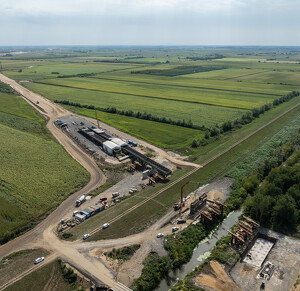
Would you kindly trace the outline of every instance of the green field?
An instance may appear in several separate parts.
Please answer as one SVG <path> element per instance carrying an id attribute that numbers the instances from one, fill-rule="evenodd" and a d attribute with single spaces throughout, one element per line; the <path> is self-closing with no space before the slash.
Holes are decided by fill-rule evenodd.
<path id="1" fill-rule="evenodd" d="M 29 250 L 25 250 L 10 254 L 9 256 L 3 258 L 0 262 L 0 271 L 1 275 L 0 280 L 0 286 L 16 277 L 16 276 L 32 267 L 35 259 L 42 256 L 46 257 L 49 253 L 49 252 L 43 249 L 27 249 Z"/>
<path id="2" fill-rule="evenodd" d="M 89 176 L 85 169 L 72 159 L 69 155 L 54 139 L 47 130 L 45 126 L 45 121 L 38 115 L 34 111 L 27 103 L 18 96 L 11 94 L 0 93 L 0 146 L 1 150 L 0 161 L 1 165 L 0 172 L 0 239 L 9 238 L 12 233 L 17 233 L 26 228 L 29 224 L 37 221 L 43 216 L 57 206 L 73 192 L 84 185 L 88 181 Z"/>
<path id="3" fill-rule="evenodd" d="M 67 291 L 75 290 L 78 288 L 74 288 L 64 280 L 59 262 L 56 260 L 51 262 L 32 272 L 23 278 L 6 288 L 5 291 L 25 290 L 38 291 L 43 290 L 43 288 L 48 288 L 44 290 L 48 290 Z"/>
<path id="4" fill-rule="evenodd" d="M 204 135 L 202 131 L 194 129 L 175 126 L 173 125 L 165 124 L 154 122 L 147 120 L 140 119 L 138 123 L 136 122 L 136 118 L 124 116 L 103 112 L 98 112 L 97 114 L 99 119 L 104 122 L 117 128 L 124 132 L 128 133 L 143 139 L 151 143 L 163 148 L 170 148 L 181 147 L 190 145 L 194 138 L 203 138 Z M 94 110 L 87 109 L 83 108 L 79 108 L 71 106 L 63 106 L 66 108 L 76 113 L 94 118 L 96 118 Z"/>
<path id="5" fill-rule="evenodd" d="M 272 101 L 275 97 L 271 95 L 250 93 L 246 92 L 229 92 L 225 90 L 208 90 L 210 89 L 176 87 L 154 84 L 146 84 L 130 82 L 124 82 L 86 78 L 68 78 L 64 79 L 52 79 L 40 80 L 39 83 L 46 84 L 96 91 L 112 94 L 119 95 L 125 99 L 130 95 L 141 98 L 162 99 L 173 101 L 180 101 L 190 103 L 195 103 L 242 109 L 249 109 L 261 106 Z M 111 99 L 115 97 L 111 94 Z"/>
<path id="6" fill-rule="evenodd" d="M 187 121 L 190 120 L 195 124 L 200 125 L 205 125 L 209 127 L 222 122 L 240 117 L 245 111 L 240 109 L 213 106 L 177 101 L 171 101 L 162 99 L 142 98 L 136 96 L 124 95 L 87 90 L 54 86 L 36 83 L 26 83 L 25 86 L 29 89 L 39 93 L 52 101 L 57 100 L 67 100 L 84 104 L 89 105 L 93 104 L 94 106 L 102 108 L 111 107 L 115 107 L 121 110 L 131 110 L 135 112 L 140 111 L 150 113 L 156 116 L 170 118 L 174 120 L 183 119 Z M 137 118 L 136 123 L 141 122 Z"/>
<path id="7" fill-rule="evenodd" d="M 100 108 L 114 107 L 120 110 L 146 113 L 162 118 L 190 121 L 195 125 L 212 128 L 225 122 L 239 118 L 248 110 L 262 106 L 292 91 L 300 91 L 300 68 L 299 61 L 300 51 L 296 48 L 249 48 L 243 47 L 221 48 L 172 47 L 156 48 L 122 48 L 112 48 L 74 49 L 68 48 L 50 51 L 42 50 L 8 58 L 0 58 L 5 75 L 17 80 L 34 80 L 23 85 L 51 100 L 66 100 L 84 105 L 93 105 Z M 162 140 L 162 133 L 167 131 L 166 124 L 158 124 L 151 121 L 144 123 L 137 119 L 129 119 L 125 116 L 106 115 L 103 121 L 146 140 L 167 148 L 186 146 L 188 142 L 178 143 L 183 131 L 179 126 L 172 127 L 172 136 Z M 187 140 L 192 140 L 192 134 L 197 140 L 203 133 L 189 131 Z M 157 137 L 148 138 L 153 133 L 148 127 L 157 128 Z"/>

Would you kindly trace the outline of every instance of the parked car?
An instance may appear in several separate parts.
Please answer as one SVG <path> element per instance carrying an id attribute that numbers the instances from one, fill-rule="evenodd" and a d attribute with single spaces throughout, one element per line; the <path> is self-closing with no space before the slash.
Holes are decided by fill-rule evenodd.
<path id="1" fill-rule="evenodd" d="M 98 200 L 102 201 L 106 201 L 108 199 L 105 197 L 103 197 Z"/>
<path id="2" fill-rule="evenodd" d="M 43 261 L 44 261 L 45 258 L 43 257 L 39 257 L 41 258 L 37 258 L 34 262 L 34 264 L 37 264 Z"/>
<path id="3" fill-rule="evenodd" d="M 179 227 L 172 227 L 172 232 L 175 232 L 179 230 Z"/>
<path id="4" fill-rule="evenodd" d="M 109 227 L 109 223 L 104 223 L 106 224 L 103 224 L 102 228 L 105 229 Z"/>
<path id="5" fill-rule="evenodd" d="M 129 194 L 132 194 L 138 191 L 137 188 L 133 187 L 129 190 Z"/>
<path id="6" fill-rule="evenodd" d="M 182 219 L 178 219 L 177 222 L 177 224 L 182 224 L 186 223 L 186 220 L 181 218 Z"/>
<path id="7" fill-rule="evenodd" d="M 84 234 L 83 236 L 83 240 L 85 240 L 90 237 L 90 234 Z"/>
<path id="8" fill-rule="evenodd" d="M 164 234 L 162 233 L 158 233 L 157 236 L 157 238 L 160 238 L 164 236 Z"/>
<path id="9" fill-rule="evenodd" d="M 73 212 L 73 216 L 74 216 L 79 213 L 81 212 L 77 210 Z"/>

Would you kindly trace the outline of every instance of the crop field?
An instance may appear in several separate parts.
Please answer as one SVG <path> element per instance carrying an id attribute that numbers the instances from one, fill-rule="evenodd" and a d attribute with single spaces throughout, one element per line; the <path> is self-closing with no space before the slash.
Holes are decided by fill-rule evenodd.
<path id="1" fill-rule="evenodd" d="M 68 78 L 64 79 L 60 79 L 40 80 L 39 83 L 82 89 L 90 90 L 119 95 L 130 95 L 142 98 L 164 99 L 172 101 L 178 101 L 211 105 L 241 109 L 250 109 L 273 101 L 274 96 L 243 92 L 233 92 L 213 90 L 189 88 L 166 86 L 167 85 L 147 84 L 128 82 L 122 82 L 107 80 L 84 78 Z"/>
<path id="2" fill-rule="evenodd" d="M 248 110 L 270 103 L 275 99 L 292 91 L 300 91 L 299 79 L 300 75 L 299 57 L 300 53 L 297 49 L 281 48 L 181 48 L 177 47 L 163 48 L 152 48 L 101 48 L 89 50 L 75 50 L 69 49 L 58 51 L 31 53 L 9 58 L 0 58 L 3 68 L 3 73 L 17 80 L 33 80 L 33 82 L 23 83 L 26 87 L 52 100 L 65 100 L 83 105 L 91 105 L 101 108 L 114 107 L 119 110 L 147 113 L 157 117 L 178 120 L 192 121 L 193 125 L 212 127 L 240 117 Z M 157 138 L 148 139 L 152 132 L 148 130 L 143 130 L 140 119 L 128 118 L 122 115 L 105 115 L 103 121 L 132 134 L 161 146 L 171 147 L 178 147 L 178 143 L 171 145 L 177 139 L 172 137 L 166 140 L 158 142 L 166 128 L 165 124 L 158 124 L 151 121 L 147 122 L 147 126 L 159 128 Z M 174 135 L 182 136 L 182 130 L 178 125 L 172 128 Z M 189 131 L 187 140 L 191 140 L 190 134 L 196 138 L 203 133 Z"/>
<path id="3" fill-rule="evenodd" d="M 45 121 L 39 117 L 29 105 L 17 95 L 0 93 L 0 147 L 1 151 L 0 160 L 1 167 L 0 172 L 0 239 L 14 231 L 33 222 L 58 205 L 72 193 L 87 182 L 89 178 L 88 173 L 76 162 L 65 151 L 54 139 L 48 132 L 45 127 Z M 60 159 L 56 158 L 60 155 Z"/>
<path id="4" fill-rule="evenodd" d="M 93 105 L 100 108 L 115 107 L 121 110 L 131 110 L 135 112 L 146 112 L 161 117 L 170 118 L 176 120 L 180 119 L 191 120 L 194 124 L 210 126 L 232 119 L 240 117 L 246 110 L 224 107 L 213 106 L 188 102 L 176 101 L 172 101 L 164 99 L 148 98 L 142 98 L 135 96 L 102 92 L 80 89 L 55 86 L 37 83 L 23 83 L 27 88 L 34 91 L 51 100 L 67 100 L 80 103 L 80 104 Z M 137 118 L 136 123 L 141 122 Z"/>

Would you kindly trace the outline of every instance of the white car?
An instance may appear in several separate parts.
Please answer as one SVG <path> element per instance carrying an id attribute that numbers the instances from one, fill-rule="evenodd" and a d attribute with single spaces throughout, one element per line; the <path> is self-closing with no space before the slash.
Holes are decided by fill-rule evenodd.
<path id="1" fill-rule="evenodd" d="M 37 264 L 43 261 L 44 261 L 45 258 L 43 257 L 39 257 L 41 258 L 37 258 L 34 262 L 34 264 Z"/>
<path id="2" fill-rule="evenodd" d="M 90 234 L 84 234 L 83 236 L 83 240 L 85 240 L 90 237 Z"/>
<path id="3" fill-rule="evenodd" d="M 179 227 L 172 227 L 172 232 L 175 232 L 179 230 Z"/>
<path id="4" fill-rule="evenodd" d="M 103 224 L 102 228 L 105 229 L 109 227 L 109 223 L 104 223 L 106 224 Z"/>
<path id="5" fill-rule="evenodd" d="M 157 238 L 160 238 L 164 236 L 164 234 L 162 233 L 158 233 L 157 236 Z"/>

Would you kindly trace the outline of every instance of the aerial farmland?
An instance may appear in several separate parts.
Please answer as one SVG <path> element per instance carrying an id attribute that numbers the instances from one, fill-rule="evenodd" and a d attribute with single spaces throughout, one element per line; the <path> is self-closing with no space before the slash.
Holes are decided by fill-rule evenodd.
<path id="1" fill-rule="evenodd" d="M 71 276 L 83 289 L 95 286 L 112 290 L 167 290 L 173 287 L 178 290 L 188 282 L 192 288 L 211 288 L 209 275 L 222 273 L 214 260 L 223 265 L 227 274 L 256 238 L 268 232 L 258 230 L 260 226 L 271 227 L 269 223 L 254 215 L 262 209 L 250 208 L 252 199 L 261 199 L 260 182 L 265 187 L 273 176 L 268 176 L 286 161 L 293 172 L 297 170 L 299 135 L 300 50 L 286 47 L 131 47 L 86 47 L 79 48 L 61 47 L 31 49 L 25 47 L 23 53 L 1 54 L 0 127 L 1 163 L 5 165 L 0 172 L 0 220 L 1 226 L 0 271 L 8 272 L 7 261 L 12 264 L 37 252 L 46 257 L 38 261 L 38 271 L 29 266 L 29 261 L 20 268 L 21 277 L 7 276 L 7 282 L 1 282 L 0 290 L 12 290 L 23 284 L 29 286 L 39 271 L 42 275 L 39 281 L 46 285 L 48 268 L 52 268 L 63 287 L 61 276 Z M 272 231 L 282 231 L 285 235 L 299 237 L 299 219 L 295 211 L 295 217 L 288 229 L 278 229 L 272 223 Z M 232 231 L 235 220 L 241 219 L 241 232 L 251 234 L 251 240 Z M 23 254 L 23 244 L 13 239 L 24 233 L 27 251 Z M 278 209 L 277 199 L 266 198 L 265 205 Z M 296 268 L 282 286 L 291 285 L 296 279 Z M 210 247 L 207 252 L 201 254 L 201 242 L 207 240 Z M 291 197 L 297 197 L 295 178 L 289 191 Z M 245 204 L 248 208 L 246 219 L 239 217 Z M 240 280 L 228 280 L 228 284 L 236 287 Z M 289 266 L 277 266 L 278 275 Z M 294 202 L 290 199 L 286 205 L 293 209 Z M 199 251 L 197 264 L 191 262 Z M 256 271 L 252 270 L 246 275 L 252 278 Z M 80 281 L 72 272 L 84 276 Z M 233 237 L 223 232 L 225 226 Z M 271 218 L 280 222 L 282 216 Z M 277 240 L 280 234 L 271 233 Z M 278 195 L 285 195 L 275 187 Z M 236 243 L 236 236 L 244 243 Z M 10 250 L 17 251 L 10 258 Z M 297 244 L 291 244 L 295 253 Z M 215 239 L 210 237 L 216 231 Z"/>

